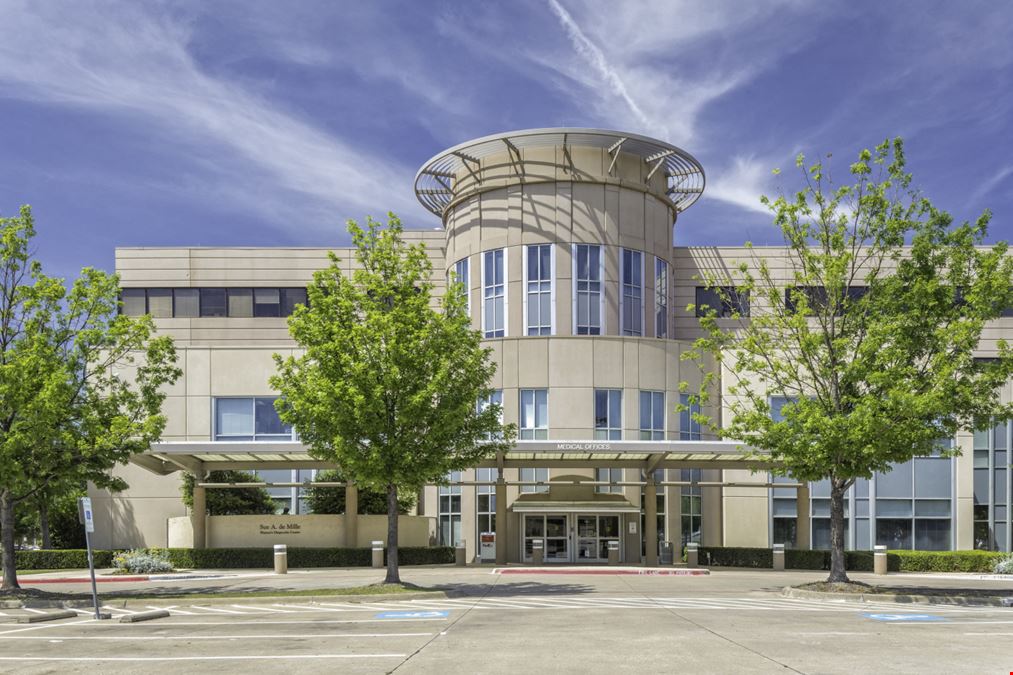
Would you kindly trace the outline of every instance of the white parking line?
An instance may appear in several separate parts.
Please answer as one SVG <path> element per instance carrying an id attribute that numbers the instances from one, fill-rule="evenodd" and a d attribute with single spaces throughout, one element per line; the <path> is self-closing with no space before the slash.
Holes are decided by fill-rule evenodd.
<path id="1" fill-rule="evenodd" d="M 221 613 L 235 615 L 240 615 L 245 614 L 245 612 L 226 609 L 218 607 L 204 606 L 190 606 L 190 609 L 195 610 L 207 611 L 214 613 Z"/>
<path id="2" fill-rule="evenodd" d="M 38 636 L 34 635 L 26 636 L 18 635 L 4 636 L 0 635 L 0 640 L 57 640 L 70 641 L 93 640 L 121 641 L 206 640 L 239 640 L 282 639 L 287 640 L 329 638 L 373 638 L 396 637 L 432 637 L 435 633 L 412 632 L 414 633 L 328 633 L 320 635 L 304 636 L 295 636 L 288 634 L 226 635 L 183 635 L 179 636 L 161 635 L 139 636 L 108 635 L 96 636 L 58 636 L 50 635 Z"/>
<path id="3" fill-rule="evenodd" d="M 255 655 L 148 657 L 14 657 L 0 656 L 0 661 L 9 662 L 173 662 L 206 661 L 253 660 L 289 660 L 357 659 L 405 658 L 408 654 L 384 653 L 378 654 L 311 654 Z"/>
<path id="4" fill-rule="evenodd" d="M 249 610 L 273 613 L 294 613 L 293 611 L 274 607 L 236 605 L 235 604 L 230 607 L 242 610 Z"/>
<path id="5" fill-rule="evenodd" d="M 255 625 L 327 625 L 331 624 L 394 623 L 436 621 L 447 621 L 446 617 L 433 617 L 429 618 L 377 619 L 322 619 L 314 620 L 310 619 L 276 620 L 257 620 Z M 161 630 L 170 626 L 236 626 L 238 621 L 232 621 L 175 621 L 150 625 Z M 137 630 L 144 628 L 146 624 L 141 624 L 136 627 Z M 99 627 L 104 624 L 95 624 Z M 53 627 L 52 626 L 39 626 L 41 627 Z"/>

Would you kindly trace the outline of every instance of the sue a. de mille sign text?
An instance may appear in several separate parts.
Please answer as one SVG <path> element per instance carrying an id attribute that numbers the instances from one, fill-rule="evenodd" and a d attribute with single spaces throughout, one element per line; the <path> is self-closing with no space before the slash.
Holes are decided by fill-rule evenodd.
<path id="1" fill-rule="evenodd" d="M 259 533 L 263 535 L 296 535 L 301 533 L 301 525 L 297 523 L 283 523 L 279 524 L 259 524 Z"/>

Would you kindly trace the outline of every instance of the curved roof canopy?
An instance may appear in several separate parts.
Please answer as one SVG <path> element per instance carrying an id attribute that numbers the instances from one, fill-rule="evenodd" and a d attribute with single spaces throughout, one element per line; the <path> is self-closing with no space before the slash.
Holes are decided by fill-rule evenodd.
<path id="1" fill-rule="evenodd" d="M 684 211 L 700 197 L 705 187 L 705 175 L 702 165 L 689 153 L 671 144 L 644 136 L 619 131 L 577 128 L 544 128 L 501 133 L 469 141 L 451 148 L 430 159 L 416 174 L 415 183 L 416 196 L 427 209 L 442 218 L 445 210 L 455 197 L 452 181 L 462 171 L 474 171 L 479 167 L 482 159 L 509 151 L 519 159 L 524 148 L 563 146 L 595 147 L 607 149 L 614 162 L 620 152 L 640 157 L 648 167 L 648 178 L 663 170 L 669 184 L 666 193 L 678 212 Z"/>

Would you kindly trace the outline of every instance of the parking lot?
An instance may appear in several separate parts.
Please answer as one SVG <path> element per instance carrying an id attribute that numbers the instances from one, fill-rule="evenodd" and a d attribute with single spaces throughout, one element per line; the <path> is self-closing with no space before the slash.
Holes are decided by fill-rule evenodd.
<path id="1" fill-rule="evenodd" d="M 832 602 L 783 598 L 776 591 L 781 580 L 768 573 L 723 572 L 710 578 L 667 577 L 492 575 L 480 570 L 459 571 L 458 591 L 445 598 L 364 602 L 289 599 L 141 600 L 107 605 L 113 620 L 96 621 L 81 607 L 77 617 L 43 624 L 0 624 L 0 671 L 21 673 L 68 672 L 200 672 L 217 671 L 397 673 L 554 671 L 559 672 L 808 672 L 1009 672 L 1013 666 L 1013 609 Z M 153 608 L 168 609 L 170 617 L 140 623 L 120 624 L 119 617 Z M 454 569 L 415 571 L 430 581 L 455 574 Z M 4 609 L 8 621 L 32 611 Z"/>

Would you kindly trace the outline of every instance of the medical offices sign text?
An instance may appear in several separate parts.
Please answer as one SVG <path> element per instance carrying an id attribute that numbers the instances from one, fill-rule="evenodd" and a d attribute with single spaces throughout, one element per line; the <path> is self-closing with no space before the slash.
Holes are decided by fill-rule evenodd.
<path id="1" fill-rule="evenodd" d="M 556 444 L 556 451 L 585 451 L 592 452 L 609 451 L 612 449 L 610 443 L 604 442 L 564 442 Z"/>

